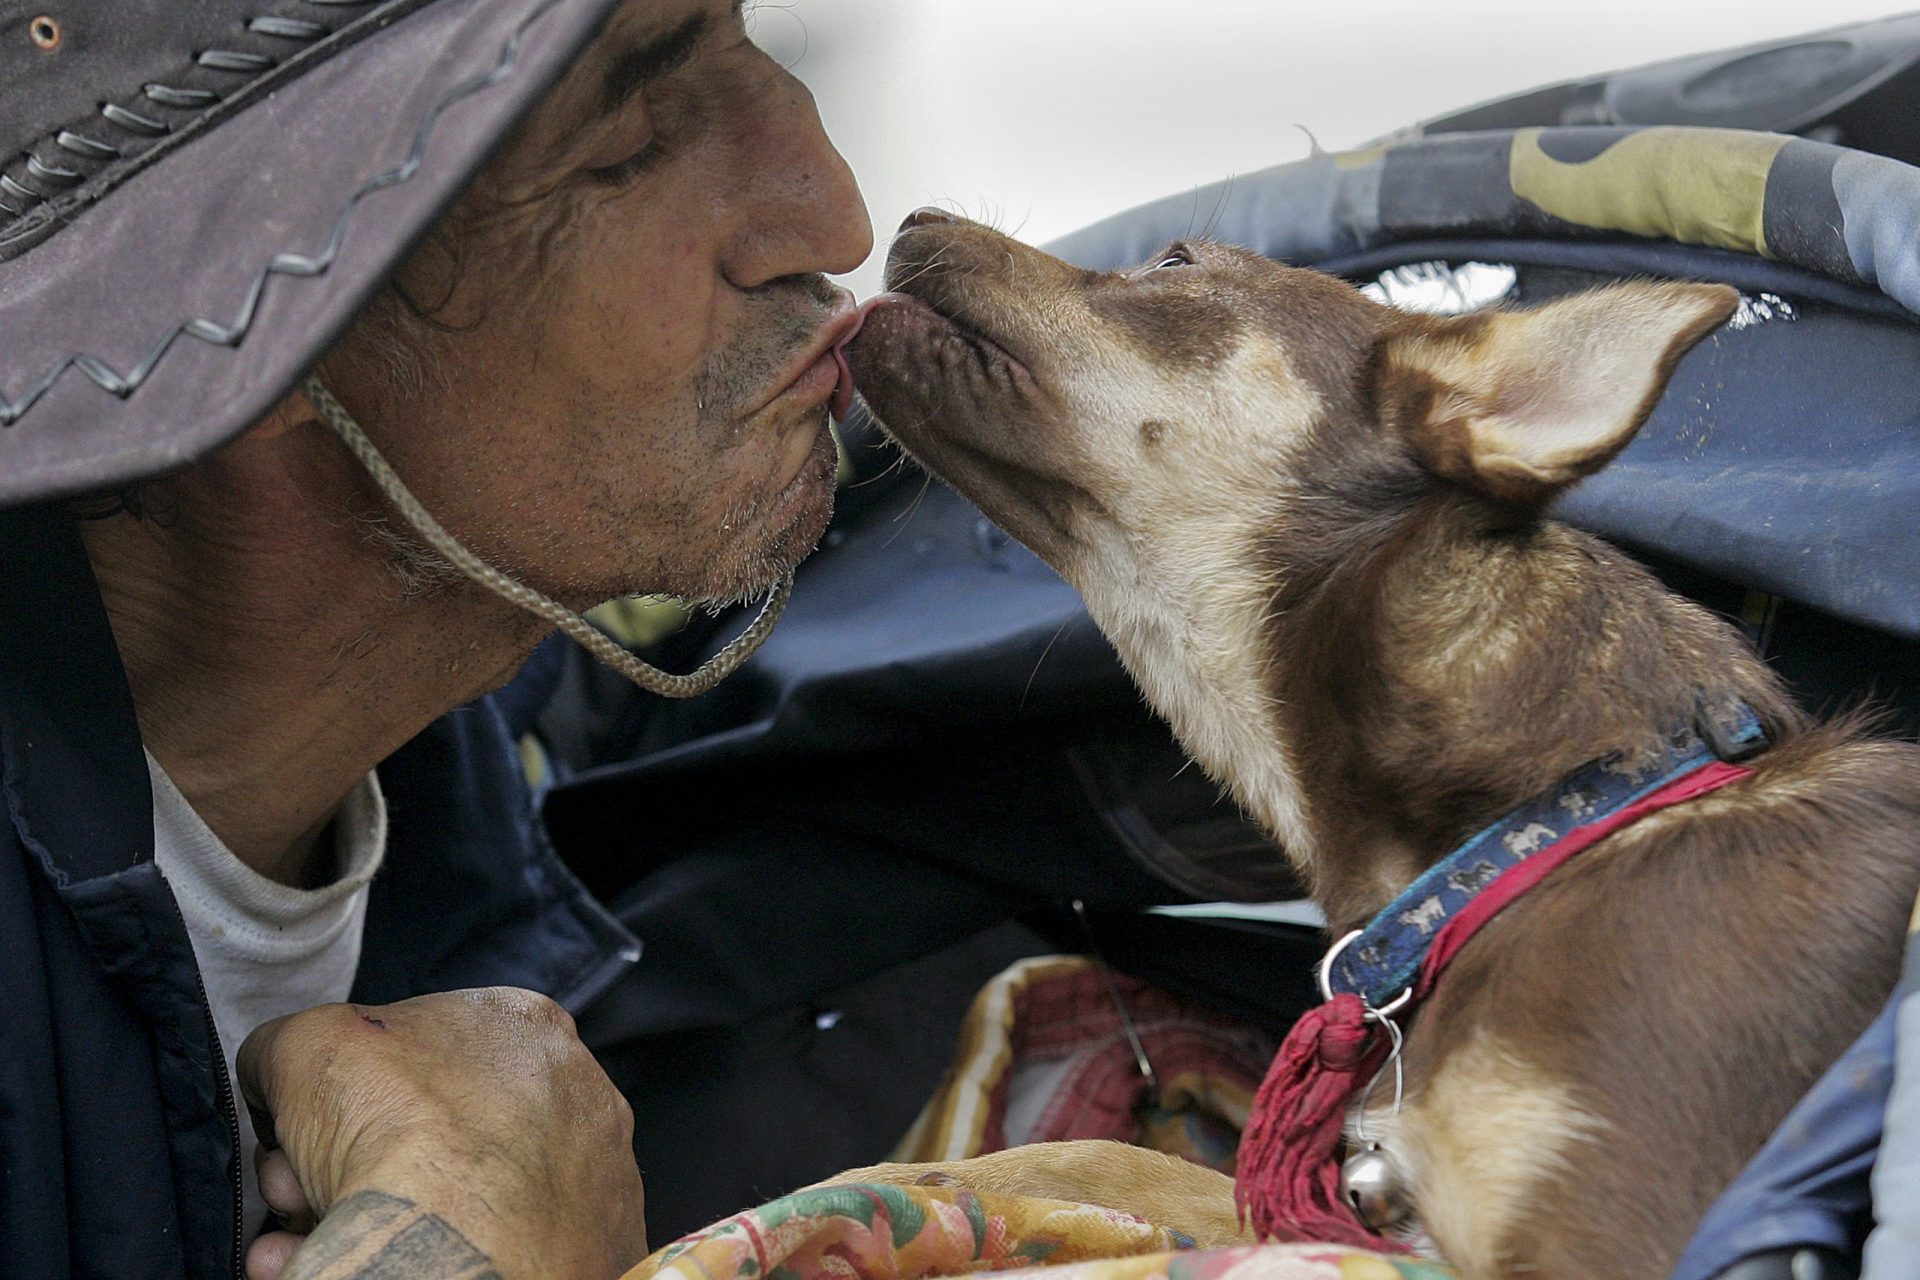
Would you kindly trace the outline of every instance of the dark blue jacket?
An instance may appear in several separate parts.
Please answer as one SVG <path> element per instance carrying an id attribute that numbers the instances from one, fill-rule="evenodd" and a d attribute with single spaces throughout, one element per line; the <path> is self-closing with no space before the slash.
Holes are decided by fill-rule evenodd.
<path id="1" fill-rule="evenodd" d="M 151 794 L 129 692 L 74 524 L 53 510 L 0 511 L 0 785 L 7 813 L 0 823 L 0 1277 L 219 1278 L 237 1272 L 240 1236 L 236 1114 L 194 958 L 174 899 L 152 859 Z M 578 1012 L 637 959 L 638 946 L 559 861 L 538 824 L 499 705 L 487 698 L 439 720 L 379 768 L 391 818 L 387 862 L 372 887 L 355 1000 L 385 1002 L 435 990 L 502 983 L 536 989 Z"/>

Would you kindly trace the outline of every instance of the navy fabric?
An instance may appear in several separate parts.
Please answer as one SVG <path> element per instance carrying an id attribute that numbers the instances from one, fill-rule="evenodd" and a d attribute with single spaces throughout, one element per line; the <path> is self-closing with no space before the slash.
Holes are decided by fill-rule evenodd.
<path id="1" fill-rule="evenodd" d="M 1748 1256 L 1769 1250 L 1794 1247 L 1822 1247 L 1856 1260 L 1872 1224 L 1869 1181 L 1882 1133 L 1884 1111 L 1892 1082 L 1897 1002 L 1892 1002 L 1797 1105 L 1743 1172 L 1709 1211 L 1674 1271 L 1672 1280 L 1710 1280 Z"/>
<path id="2" fill-rule="evenodd" d="M 521 986 L 548 994 L 574 1012 L 582 1012 L 641 956 L 640 944 L 586 889 L 554 853 L 531 801 L 504 718 L 491 699 L 482 699 L 434 723 L 379 769 L 389 813 L 389 850 L 369 900 L 362 958 L 353 991 L 354 1000 L 383 1004 L 424 992 L 492 985 Z"/>
<path id="3" fill-rule="evenodd" d="M 76 530 L 63 513 L 29 508 L 0 513 L 0 777 L 8 818 L 0 827 L 0 1276 L 215 1277 L 234 1274 L 240 1229 L 233 1112 L 221 1057 L 179 909 L 152 859 L 151 795 L 129 694 Z M 558 861 L 537 827 L 501 713 L 484 701 L 440 720 L 380 768 L 392 816 L 387 867 L 373 884 L 357 999 L 388 1000 L 450 986 L 508 984 L 541 990 L 582 1011 L 637 955 L 637 945 Z"/>
<path id="4" fill-rule="evenodd" d="M 7 1063 L 22 1087 L 0 1099 L 6 1176 L 0 1208 L 0 1271 L 6 1274 L 215 1275 L 232 1266 L 237 1162 L 222 1102 L 218 1060 L 183 925 L 151 859 L 151 800 L 129 695 L 117 668 L 69 659 L 111 643 L 77 540 L 52 525 L 9 513 L 0 517 L 0 615 L 8 631 L 0 655 L 0 757 L 10 822 L 0 832 L 9 891 L 0 897 L 0 927 L 10 961 L 0 994 Z M 158 1188 L 193 1188 L 193 1195 L 133 1194 L 143 1173 Z M 132 1134 L 146 1137 L 127 1163 Z"/>
<path id="5" fill-rule="evenodd" d="M 1586 271 L 1609 279 L 1651 277 L 1727 283 L 1751 295 L 1771 293 L 1805 301 L 1816 301 L 1864 315 L 1912 323 L 1915 315 L 1879 291 L 1823 276 L 1800 268 L 1737 252 L 1656 241 L 1580 242 L 1515 239 L 1451 238 L 1420 240 L 1312 262 L 1314 269 L 1364 282 L 1397 265 L 1429 261 L 1479 261 Z"/>
<path id="6" fill-rule="evenodd" d="M 1886 1276 L 1910 1274 L 1912 1259 L 1899 1256 L 1911 1223 L 1904 1220 L 1880 1242 L 1878 1258 L 1867 1241 L 1877 1213 L 1882 1223 L 1908 1212 L 1910 1204 L 1874 1205 L 1875 1167 L 1880 1157 L 1898 1058 L 1901 1008 L 1920 990 L 1920 934 L 1910 934 L 1901 982 L 1881 1014 L 1789 1114 L 1766 1145 L 1707 1213 L 1673 1275 L 1673 1280 L 1710 1280 L 1751 1255 L 1774 1249 L 1824 1247 L 1848 1258 L 1859 1258 L 1864 1250 Z"/>
<path id="7" fill-rule="evenodd" d="M 1902 978 L 1892 1001 L 1895 1043 L 1895 1064 L 1884 1117 L 1885 1132 L 1880 1141 L 1871 1179 L 1874 1226 L 1864 1247 L 1862 1280 L 1902 1280 L 1911 1273 L 1915 1258 L 1920 1258 L 1920 933 L 1909 932 Z"/>

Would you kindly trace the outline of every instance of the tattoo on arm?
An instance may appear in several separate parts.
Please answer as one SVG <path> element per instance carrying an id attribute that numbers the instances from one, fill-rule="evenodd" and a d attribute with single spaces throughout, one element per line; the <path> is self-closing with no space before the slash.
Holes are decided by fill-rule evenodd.
<path id="1" fill-rule="evenodd" d="M 358 1192 L 335 1204 L 289 1263 L 281 1280 L 502 1280 L 490 1259 L 441 1217 L 405 1198 L 371 1190 Z"/>

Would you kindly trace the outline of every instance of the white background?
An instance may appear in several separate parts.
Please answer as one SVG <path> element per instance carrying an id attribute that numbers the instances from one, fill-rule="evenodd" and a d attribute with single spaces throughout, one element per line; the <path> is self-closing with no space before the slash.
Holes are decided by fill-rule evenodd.
<path id="1" fill-rule="evenodd" d="M 1550 0 L 1497 4 L 1485 0 L 834 0 L 761 0 L 748 17 L 754 37 L 814 89 L 825 123 L 861 181 L 883 248 L 846 282 L 863 296 L 877 290 L 885 238 L 910 209 L 939 203 L 1040 242 L 1146 200 L 1301 157 L 1308 151 L 1306 128 L 1330 151 L 1356 145 L 1423 118 L 1549 82 L 1896 13 L 1900 9 L 1867 0 L 1786 3 L 1781 0 Z"/>

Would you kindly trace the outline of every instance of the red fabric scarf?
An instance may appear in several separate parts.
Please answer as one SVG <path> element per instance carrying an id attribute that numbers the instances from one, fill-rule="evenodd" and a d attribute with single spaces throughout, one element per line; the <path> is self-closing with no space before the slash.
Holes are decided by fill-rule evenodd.
<path id="1" fill-rule="evenodd" d="M 1384 1062 L 1389 1040 L 1364 1020 L 1365 1006 L 1357 995 L 1342 993 L 1304 1015 L 1290 1031 L 1255 1098 L 1238 1153 L 1236 1199 L 1243 1223 L 1250 1220 L 1259 1238 L 1334 1243 L 1405 1253 L 1405 1247 L 1378 1237 L 1361 1222 L 1340 1195 L 1341 1168 L 1337 1158 L 1349 1101 Z"/>

